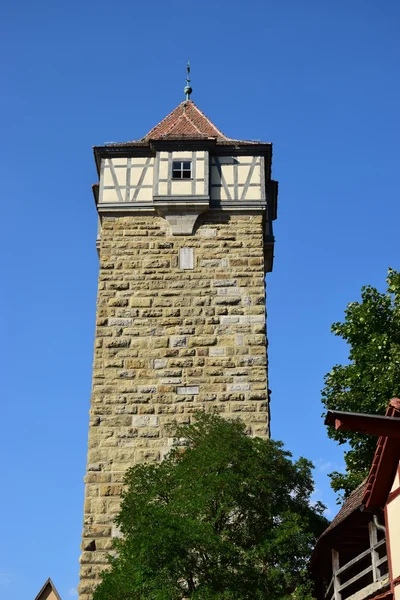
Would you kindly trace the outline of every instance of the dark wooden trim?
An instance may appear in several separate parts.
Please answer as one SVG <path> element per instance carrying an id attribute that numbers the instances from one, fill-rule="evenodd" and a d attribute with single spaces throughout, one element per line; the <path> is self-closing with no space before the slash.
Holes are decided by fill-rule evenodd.
<path id="1" fill-rule="evenodd" d="M 391 438 L 400 439 L 400 418 L 396 417 L 355 413 L 336 411 L 328 411 L 325 420 L 325 424 L 334 426 L 336 430 L 349 430 L 376 436 L 382 436 Z"/>
<path id="2" fill-rule="evenodd" d="M 99 199 L 99 183 L 97 183 L 92 185 L 92 191 L 94 198 L 96 206 L 97 206 Z"/>
<path id="3" fill-rule="evenodd" d="M 398 440 L 390 437 L 386 437 L 381 440 L 382 446 L 376 471 L 376 475 L 372 479 L 371 484 L 371 488 L 366 490 L 363 500 L 367 509 L 378 507 L 383 508 L 387 501 L 398 467 L 400 450 Z"/>
<path id="4" fill-rule="evenodd" d="M 394 500 L 394 499 L 400 495 L 400 485 L 397 489 L 392 492 L 390 492 L 387 500 L 387 504 Z"/>
<path id="5" fill-rule="evenodd" d="M 384 592 L 377 595 L 371 597 L 370 600 L 392 600 L 393 598 L 393 594 L 391 590 L 389 588 L 388 590 Z"/>
<path id="6" fill-rule="evenodd" d="M 160 151 L 196 151 L 196 150 L 200 151 L 205 150 L 209 151 L 216 146 L 216 139 L 186 139 L 188 140 L 180 139 L 158 139 L 156 140 L 149 140 L 149 145 L 153 150 Z"/>

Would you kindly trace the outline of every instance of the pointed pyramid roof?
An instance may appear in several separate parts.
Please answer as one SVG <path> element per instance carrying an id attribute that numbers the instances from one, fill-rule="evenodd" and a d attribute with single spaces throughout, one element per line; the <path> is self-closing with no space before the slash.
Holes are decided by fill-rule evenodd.
<path id="1" fill-rule="evenodd" d="M 230 139 L 221 132 L 196 105 L 192 100 L 186 100 L 181 103 L 159 123 L 144 136 L 143 140 L 170 139 L 178 139 L 186 138 L 190 139 L 213 138 L 219 141 L 229 141 Z"/>
<path id="2" fill-rule="evenodd" d="M 242 140 L 233 139 L 224 135 L 198 107 L 192 100 L 186 100 L 181 103 L 141 139 L 124 142 L 112 142 L 105 144 L 104 148 L 141 147 L 149 146 L 152 141 L 161 140 L 212 140 L 218 145 L 230 145 L 234 144 L 247 145 L 255 145 L 270 146 L 270 143 L 263 143 L 258 141 Z M 95 147 L 95 152 L 102 147 Z"/>

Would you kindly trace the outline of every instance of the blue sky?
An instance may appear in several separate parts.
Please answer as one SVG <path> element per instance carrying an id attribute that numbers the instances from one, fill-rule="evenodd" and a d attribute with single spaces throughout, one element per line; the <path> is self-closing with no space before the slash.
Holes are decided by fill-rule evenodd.
<path id="1" fill-rule="evenodd" d="M 78 580 L 78 562 L 82 514 L 98 262 L 95 249 L 96 215 L 90 187 L 96 176 L 91 147 L 109 141 L 139 139 L 182 100 L 187 57 L 192 59 L 193 100 L 228 136 L 274 142 L 273 175 L 279 182 L 279 218 L 275 225 L 276 253 L 274 269 L 267 282 L 272 434 L 295 453 L 315 460 L 317 495 L 335 512 L 335 501 L 326 473 L 342 464 L 342 450 L 327 438 L 321 418 L 320 391 L 325 373 L 348 356 L 344 343 L 330 334 L 330 323 L 341 319 L 347 302 L 357 300 L 362 284 L 371 283 L 383 289 L 388 266 L 399 268 L 399 50 L 400 4 L 394 0 L 274 1 L 133 2 L 71 1 L 67 3 L 15 1 L 0 8 L 1 81 L 0 114 L 2 138 L 1 179 L 2 225 L 0 239 L 4 288 L 0 298 L 3 339 L 1 346 L 2 411 L 0 441 L 2 472 L 0 558 L 0 597 L 10 600 L 33 599 L 48 576 L 52 577 L 63 599 L 73 598 Z"/>

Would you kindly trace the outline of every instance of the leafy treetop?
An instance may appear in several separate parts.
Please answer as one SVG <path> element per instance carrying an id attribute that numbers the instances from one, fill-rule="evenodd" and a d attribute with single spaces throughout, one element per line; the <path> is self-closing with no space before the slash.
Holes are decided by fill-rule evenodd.
<path id="1" fill-rule="evenodd" d="M 361 291 L 361 301 L 348 304 L 343 322 L 334 323 L 331 329 L 334 334 L 344 339 L 350 345 L 349 364 L 337 365 L 325 376 L 325 386 L 322 392 L 322 401 L 326 409 L 375 414 L 384 414 L 390 398 L 400 395 L 400 273 L 389 268 L 387 279 L 387 293 L 382 293 L 372 286 L 364 286 Z M 335 491 L 343 490 L 345 498 L 367 476 L 376 445 L 376 438 L 364 434 L 346 431 L 338 431 L 328 426 L 328 435 L 342 444 L 347 442 L 351 449 L 345 453 L 346 473 L 332 472 L 331 477 L 331 485 Z"/>
<path id="2" fill-rule="evenodd" d="M 242 422 L 225 420 L 214 414 L 197 413 L 194 425 L 176 427 L 175 436 L 179 443 L 162 463 L 137 465 L 127 471 L 120 513 L 116 521 L 123 536 L 115 541 L 115 556 L 110 558 L 110 570 L 105 572 L 93 600 L 179 600 L 183 599 L 212 600 L 280 599 L 296 589 L 296 599 L 304 598 L 308 593 L 303 580 L 306 563 L 316 539 L 328 523 L 322 514 L 324 508 L 320 503 L 312 504 L 310 498 L 313 488 L 310 462 L 302 458 L 292 463 L 290 452 L 284 451 L 282 443 L 247 437 Z"/>

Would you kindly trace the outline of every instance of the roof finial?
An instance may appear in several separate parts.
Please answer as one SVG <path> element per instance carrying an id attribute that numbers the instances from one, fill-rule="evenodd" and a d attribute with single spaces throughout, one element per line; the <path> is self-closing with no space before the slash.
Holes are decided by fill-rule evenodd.
<path id="1" fill-rule="evenodd" d="M 192 88 L 190 85 L 190 61 L 189 59 L 187 64 L 186 71 L 187 71 L 186 78 L 186 85 L 184 89 L 184 92 L 186 96 L 186 100 L 188 100 L 190 99 L 190 95 L 192 92 Z"/>

